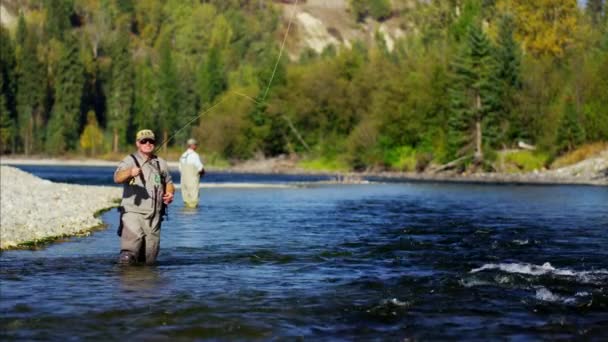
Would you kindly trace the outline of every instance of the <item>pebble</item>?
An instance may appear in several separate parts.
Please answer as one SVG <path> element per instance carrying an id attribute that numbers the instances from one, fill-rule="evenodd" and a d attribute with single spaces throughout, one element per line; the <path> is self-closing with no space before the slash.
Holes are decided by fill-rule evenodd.
<path id="1" fill-rule="evenodd" d="M 0 169 L 0 249 L 12 248 L 27 242 L 34 242 L 38 240 L 68 236 L 84 233 L 103 224 L 102 220 L 93 215 L 99 211 L 117 206 L 121 196 L 122 188 L 109 186 L 91 186 L 55 183 L 37 177 L 13 167 L 2 165 Z"/>

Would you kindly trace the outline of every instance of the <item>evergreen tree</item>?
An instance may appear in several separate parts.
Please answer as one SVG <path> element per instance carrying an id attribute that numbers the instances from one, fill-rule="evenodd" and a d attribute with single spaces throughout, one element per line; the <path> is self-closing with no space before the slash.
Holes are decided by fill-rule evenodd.
<path id="1" fill-rule="evenodd" d="M 595 25 L 600 24 L 602 21 L 603 7 L 604 5 L 605 7 L 604 0 L 587 0 L 586 5 L 586 11 L 587 15 L 591 18 L 592 23 Z"/>
<path id="2" fill-rule="evenodd" d="M 470 145 L 474 147 L 474 158 L 477 165 L 483 162 L 483 140 L 484 134 L 483 126 L 492 126 L 492 114 L 496 104 L 496 85 L 493 79 L 494 67 L 490 41 L 478 25 L 472 25 L 469 29 L 466 45 L 453 65 L 454 80 L 451 91 L 452 111 L 449 121 L 450 129 L 448 136 L 451 156 L 455 156 L 468 150 Z"/>
<path id="3" fill-rule="evenodd" d="M 135 83 L 133 127 L 137 130 L 145 128 L 151 129 L 156 132 L 159 128 L 157 115 L 158 111 L 158 98 L 159 90 L 157 84 L 157 80 L 150 60 L 148 57 L 144 62 L 137 64 L 135 71 Z"/>
<path id="4" fill-rule="evenodd" d="M 191 70 L 189 66 L 184 66 L 180 72 L 179 93 L 179 108 L 177 116 L 177 129 L 181 128 L 196 117 L 199 109 L 197 101 L 198 101 L 198 95 L 196 91 L 196 74 Z M 188 130 L 184 128 L 176 138 L 176 141 L 185 141 L 188 137 Z"/>
<path id="5" fill-rule="evenodd" d="M 585 138 L 585 132 L 580 120 L 580 118 L 575 106 L 574 101 L 571 97 L 567 97 L 563 113 L 558 130 L 557 139 L 557 145 L 560 152 L 571 151 L 578 145 L 584 142 Z"/>
<path id="6" fill-rule="evenodd" d="M 8 152 L 14 150 L 14 140 L 16 135 L 15 110 L 15 98 L 16 86 L 15 79 L 16 74 L 15 49 L 11 38 L 8 31 L 4 27 L 0 25 L 0 57 L 0 153 Z"/>
<path id="7" fill-rule="evenodd" d="M 72 33 L 66 36 L 61 58 L 58 65 L 55 93 L 55 100 L 48 126 L 46 146 L 48 152 L 55 154 L 65 152 L 68 150 L 74 150 L 78 144 L 79 132 L 81 128 L 81 102 L 83 93 L 84 81 L 84 68 L 80 59 L 79 50 L 79 42 Z"/>
<path id="8" fill-rule="evenodd" d="M 67 29 L 71 26 L 70 17 L 73 12 L 73 0 L 46 0 L 44 6 L 47 12 L 46 19 L 45 31 L 49 38 L 54 38 L 58 40 L 62 40 Z"/>
<path id="9" fill-rule="evenodd" d="M 9 111 L 5 93 L 6 92 L 0 91 L 0 153 L 5 153 L 11 151 L 11 147 L 14 134 L 14 122 Z M 3 73 L 0 73 L 0 89 L 4 88 L 5 81 L 5 77 Z"/>
<path id="10" fill-rule="evenodd" d="M 132 119 L 132 113 L 134 98 L 134 73 L 129 45 L 129 32 L 124 28 L 118 31 L 117 36 L 112 46 L 111 53 L 112 57 L 111 80 L 111 86 L 108 98 L 108 127 L 112 134 L 112 152 L 118 152 L 120 146 L 124 146 L 127 141 L 127 132 Z"/>
<path id="11" fill-rule="evenodd" d="M 217 96 L 226 90 L 227 86 L 227 82 L 223 64 L 221 58 L 220 52 L 218 47 L 212 47 L 208 53 L 206 58 L 200 65 L 196 80 L 201 108 L 205 109 L 212 105 Z"/>
<path id="12" fill-rule="evenodd" d="M 24 44 L 21 48 L 21 55 L 18 62 L 19 74 L 17 82 L 16 107 L 18 117 L 19 135 L 23 150 L 26 155 L 30 154 L 33 150 L 38 148 L 37 144 L 41 141 L 40 137 L 44 135 L 43 131 L 44 117 L 44 110 L 46 90 L 46 72 L 43 64 L 39 61 L 37 56 L 38 38 L 35 33 L 25 30 L 20 34 L 23 34 Z M 37 135 L 38 139 L 34 139 Z"/>
<path id="13" fill-rule="evenodd" d="M 516 93 L 521 90 L 522 85 L 521 72 L 521 50 L 519 45 L 514 38 L 514 24 L 511 15 L 504 15 L 500 18 L 497 45 L 495 52 L 496 68 L 495 78 L 499 82 L 497 86 L 501 90 L 496 109 L 503 122 L 508 121 L 510 125 L 509 132 L 509 137 L 527 138 L 526 128 L 521 125 L 514 112 L 515 100 Z"/>
<path id="14" fill-rule="evenodd" d="M 19 15 L 16 33 L 15 37 L 16 43 L 17 45 L 22 46 L 26 43 L 25 42 L 27 34 L 27 25 L 22 11 Z"/>
<path id="15" fill-rule="evenodd" d="M 177 85 L 177 71 L 172 56 L 172 48 L 169 35 L 165 34 L 161 39 L 161 43 L 159 48 L 160 58 L 158 76 L 159 102 L 159 124 L 162 136 L 163 148 L 166 151 L 167 144 L 164 144 L 169 137 L 171 132 L 176 128 L 176 119 L 179 102 L 179 91 Z"/>

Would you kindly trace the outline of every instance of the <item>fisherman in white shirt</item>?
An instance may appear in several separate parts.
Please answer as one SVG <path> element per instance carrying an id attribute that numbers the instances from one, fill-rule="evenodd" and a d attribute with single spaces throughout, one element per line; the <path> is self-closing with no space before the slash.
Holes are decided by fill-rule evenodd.
<path id="1" fill-rule="evenodd" d="M 187 140 L 188 149 L 181 155 L 179 163 L 179 168 L 181 176 L 181 191 L 185 207 L 190 208 L 194 208 L 198 206 L 199 198 L 199 187 L 200 177 L 204 175 L 205 171 L 203 163 L 202 163 L 199 155 L 196 151 L 198 144 L 196 140 L 191 138 Z"/>

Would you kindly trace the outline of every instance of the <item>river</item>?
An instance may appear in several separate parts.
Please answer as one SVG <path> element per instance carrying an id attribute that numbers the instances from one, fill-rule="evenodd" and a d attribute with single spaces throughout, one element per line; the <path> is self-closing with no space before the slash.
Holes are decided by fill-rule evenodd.
<path id="1" fill-rule="evenodd" d="M 120 339 L 155 340 L 227 339 L 388 340 L 586 339 L 599 340 L 608 338 L 608 191 L 607 187 L 494 185 L 400 182 L 361 184 L 320 184 L 326 177 L 210 173 L 203 181 L 217 186 L 201 189 L 201 207 L 195 210 L 184 210 L 179 192 L 163 227 L 158 266 L 118 267 L 118 239 L 116 235 L 117 210 L 111 210 L 102 215 L 107 227 L 88 236 L 48 245 L 43 249 L 3 251 L 0 257 L 0 323 L 2 340 L 116 340 Z M 50 180 L 84 184 L 110 184 L 112 168 L 78 168 L 43 166 L 19 166 L 26 171 Z M 224 182 L 251 182 L 258 187 L 221 187 Z"/>

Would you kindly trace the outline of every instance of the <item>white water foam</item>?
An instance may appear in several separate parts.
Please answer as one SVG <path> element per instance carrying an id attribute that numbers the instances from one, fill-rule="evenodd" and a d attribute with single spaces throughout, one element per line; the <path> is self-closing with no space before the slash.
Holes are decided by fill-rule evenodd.
<path id="1" fill-rule="evenodd" d="M 408 304 L 410 303 L 401 301 L 396 298 L 393 298 L 389 300 L 390 303 L 397 306 L 405 306 L 410 305 Z"/>
<path id="2" fill-rule="evenodd" d="M 536 290 L 535 298 L 542 301 L 553 302 L 558 302 L 568 304 L 572 304 L 576 302 L 575 298 L 568 297 L 557 295 L 551 292 L 551 291 L 546 288 L 542 287 L 541 287 Z"/>
<path id="3" fill-rule="evenodd" d="M 591 271 L 576 271 L 569 269 L 561 269 L 553 267 L 548 261 L 542 265 L 537 265 L 525 263 L 512 263 L 486 264 L 478 268 L 472 269 L 469 273 L 476 273 L 488 270 L 498 270 L 509 273 L 513 273 L 535 275 L 543 275 L 550 274 L 559 276 L 576 277 L 579 281 L 586 282 L 592 282 L 600 278 L 606 278 L 608 275 L 608 270 L 603 269 Z"/>

